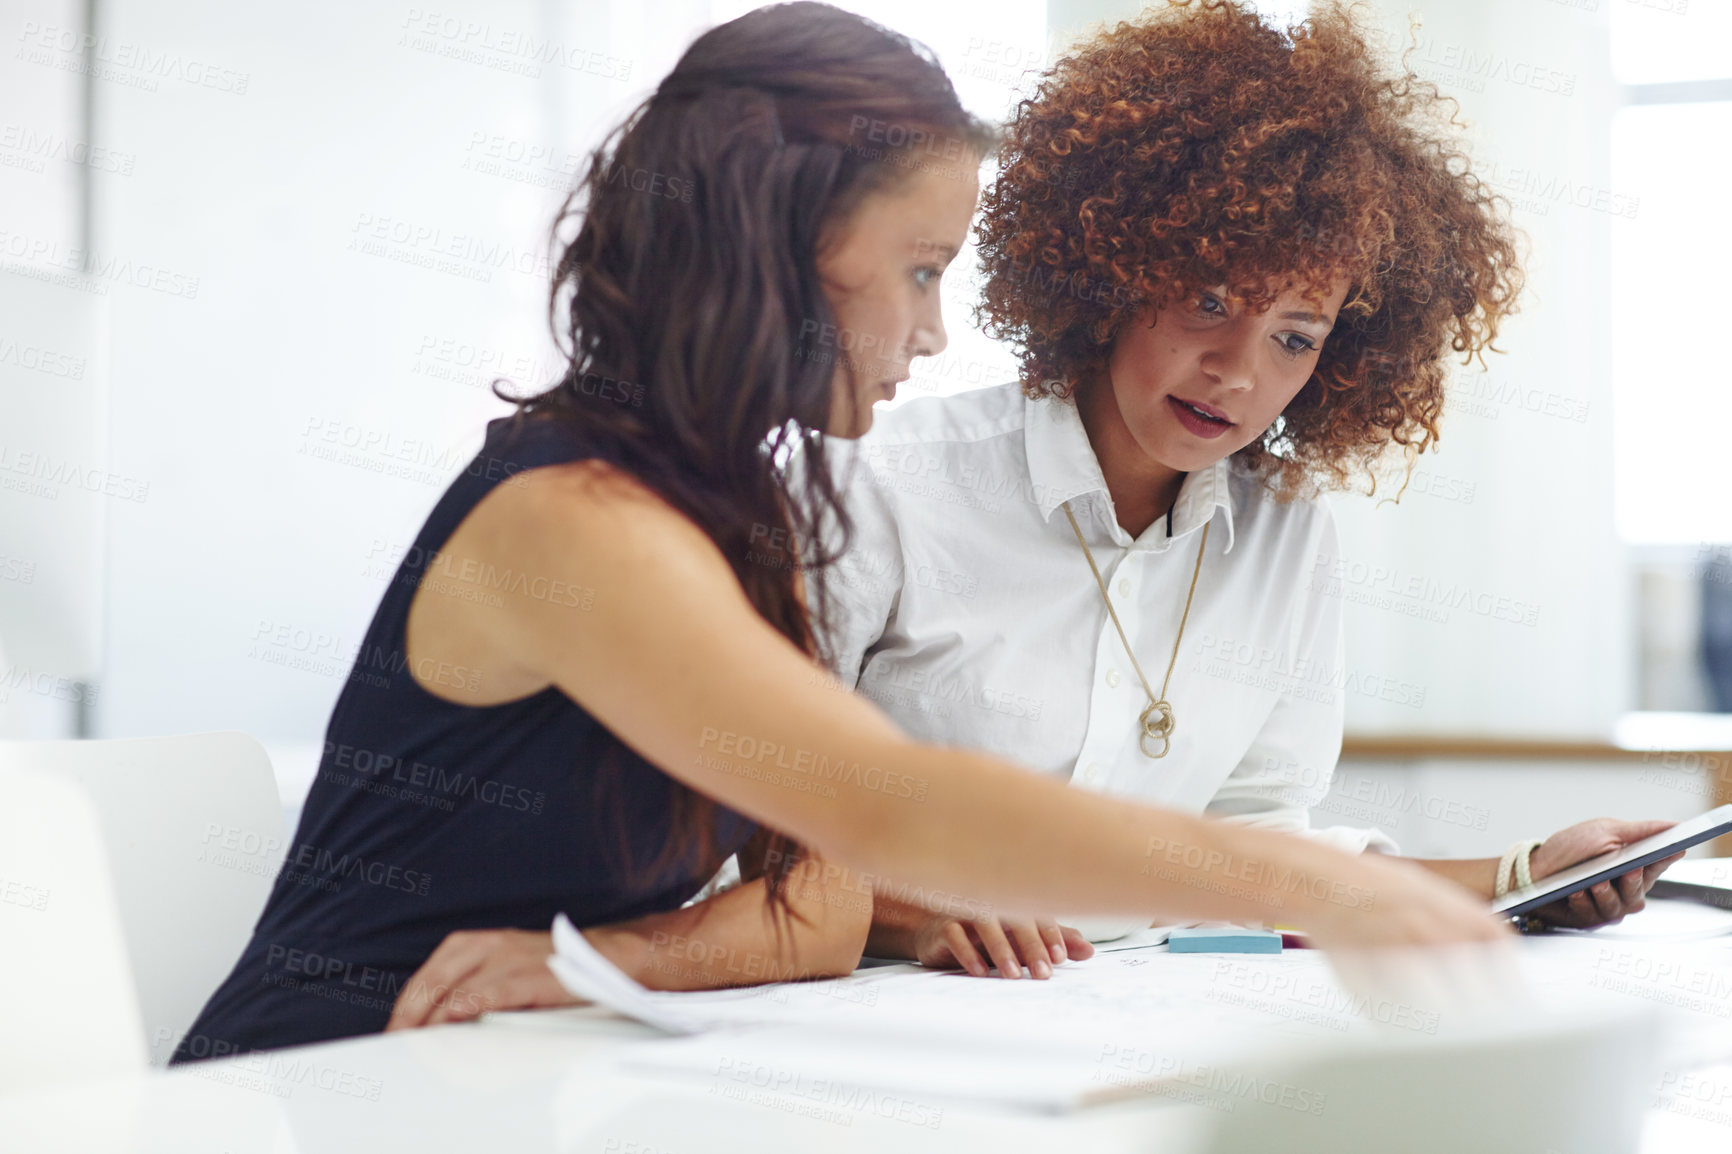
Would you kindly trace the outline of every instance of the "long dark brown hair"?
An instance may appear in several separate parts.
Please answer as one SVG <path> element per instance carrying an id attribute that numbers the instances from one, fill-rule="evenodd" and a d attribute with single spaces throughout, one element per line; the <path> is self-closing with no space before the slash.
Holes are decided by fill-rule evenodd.
<path id="1" fill-rule="evenodd" d="M 992 132 L 963 109 L 950 82 L 929 51 L 872 22 L 822 3 L 789 3 L 759 9 L 697 37 L 659 87 L 603 142 L 555 221 L 555 237 L 577 230 L 558 261 L 549 316 L 570 364 L 557 386 L 520 402 L 519 419 L 557 421 L 596 455 L 629 472 L 698 524 L 721 549 L 757 612 L 805 652 L 822 657 L 827 600 L 817 574 L 843 550 L 850 529 L 821 436 L 831 414 L 834 361 L 817 339 L 834 323 L 816 271 L 820 251 L 864 196 L 912 173 L 919 151 L 980 156 L 990 149 Z M 667 853 L 716 863 L 712 800 L 680 788 Z M 765 875 L 773 905 L 786 909 L 785 881 L 801 855 L 792 840 L 772 832 L 740 855 L 746 876 Z"/>

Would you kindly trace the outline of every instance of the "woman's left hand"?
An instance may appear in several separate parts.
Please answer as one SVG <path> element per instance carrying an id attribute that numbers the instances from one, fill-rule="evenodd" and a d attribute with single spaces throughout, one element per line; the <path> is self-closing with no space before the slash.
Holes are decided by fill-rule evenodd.
<path id="1" fill-rule="evenodd" d="M 1583 929 L 1617 922 L 1644 907 L 1646 895 L 1656 879 L 1670 865 L 1684 855 L 1678 854 L 1585 889 L 1534 911 L 1534 915 L 1551 926 Z M 1555 833 L 1533 852 L 1530 862 L 1532 876 L 1536 881 L 1579 863 L 1668 829 L 1676 823 L 1669 821 L 1626 821 L 1603 818 L 1583 822 Z"/>
<path id="2" fill-rule="evenodd" d="M 452 932 L 408 981 L 398 997 L 386 1031 L 472 1019 L 487 1011 L 582 1004 L 580 1000 L 566 991 L 547 966 L 547 958 L 554 952 L 550 932 L 501 929 Z"/>

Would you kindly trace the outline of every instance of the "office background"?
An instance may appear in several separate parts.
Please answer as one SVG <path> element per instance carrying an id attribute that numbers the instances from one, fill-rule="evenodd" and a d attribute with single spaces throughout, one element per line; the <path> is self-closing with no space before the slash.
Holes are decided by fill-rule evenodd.
<path id="1" fill-rule="evenodd" d="M 483 421 L 508 410 L 488 392 L 496 375 L 533 389 L 558 375 L 545 309 L 551 216 L 600 137 L 655 85 L 697 31 L 753 7 L 739 0 L 306 4 L 287 10 L 184 0 L 4 0 L 0 28 L 0 476 L 0 737 L 126 736 L 238 728 L 270 745 L 286 790 L 311 777 L 324 724 L 385 582 L 443 487 L 479 445 Z M 1710 565 L 1732 533 L 1724 431 L 1732 422 L 1717 277 L 1732 261 L 1723 208 L 1732 135 L 1732 5 L 1693 0 L 1387 0 L 1372 6 L 1382 44 L 1459 102 L 1479 174 L 1507 198 L 1530 251 L 1527 303 L 1486 368 L 1458 367 L 1439 451 L 1421 458 L 1399 505 L 1378 495 L 1334 497 L 1347 562 L 1330 578 L 1347 604 L 1349 734 L 1606 741 L 1631 710 L 1708 710 L 1715 704 L 1700 652 L 1704 593 L 1732 592 L 1732 571 Z M 859 1 L 845 4 L 931 45 L 974 110 L 1001 117 L 1036 72 L 1093 22 L 1135 12 L 1116 0 Z M 949 350 L 917 365 L 900 399 L 998 383 L 1013 375 L 1010 354 L 971 329 L 972 281 L 947 277 Z"/>

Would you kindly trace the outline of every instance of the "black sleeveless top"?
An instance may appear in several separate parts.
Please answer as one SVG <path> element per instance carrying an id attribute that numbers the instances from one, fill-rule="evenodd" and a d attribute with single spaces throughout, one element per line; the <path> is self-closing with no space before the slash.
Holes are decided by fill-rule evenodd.
<path id="1" fill-rule="evenodd" d="M 451 931 L 486 928 L 547 929 L 560 911 L 582 928 L 679 907 L 707 882 L 708 867 L 686 852 L 648 876 L 669 837 L 671 799 L 683 787 L 632 751 L 556 687 L 494 707 L 466 707 L 437 698 L 418 685 L 408 666 L 404 637 L 408 609 L 421 582 L 452 595 L 485 599 L 508 587 L 588 612 L 592 591 L 537 575 L 465 571 L 438 554 L 465 516 L 497 485 L 525 470 L 590 456 L 545 421 L 490 421 L 484 447 L 438 502 L 385 592 L 329 721 L 320 766 L 291 845 L 250 943 L 175 1051 L 175 1062 L 381 1031 L 407 980 Z M 717 806 L 714 847 L 723 856 L 740 848 L 756 829 L 745 817 Z M 435 684 L 474 684 L 481 671 L 420 660 L 422 675 Z"/>

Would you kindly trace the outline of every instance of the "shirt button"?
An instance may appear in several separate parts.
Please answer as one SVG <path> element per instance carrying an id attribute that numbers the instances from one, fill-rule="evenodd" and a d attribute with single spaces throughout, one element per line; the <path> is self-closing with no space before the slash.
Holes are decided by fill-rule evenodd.
<path id="1" fill-rule="evenodd" d="M 1098 763 L 1090 762 L 1086 767 L 1084 773 L 1085 780 L 1092 781 L 1097 779 L 1099 775 L 1099 768 Z"/>
<path id="2" fill-rule="evenodd" d="M 1128 598 L 1131 593 L 1130 583 L 1128 579 L 1122 578 L 1117 583 L 1117 592 L 1121 598 Z"/>
<path id="3" fill-rule="evenodd" d="M 1105 681 L 1109 687 L 1117 687 L 1120 683 L 1121 678 L 1119 672 L 1115 669 L 1109 669 L 1105 676 Z"/>

